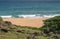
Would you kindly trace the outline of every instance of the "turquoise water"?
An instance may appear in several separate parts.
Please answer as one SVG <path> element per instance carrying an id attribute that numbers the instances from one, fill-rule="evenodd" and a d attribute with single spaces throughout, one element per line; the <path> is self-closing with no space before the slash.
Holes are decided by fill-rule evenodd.
<path id="1" fill-rule="evenodd" d="M 56 15 L 60 14 L 60 2 L 5 2 L 7 1 L 1 2 L 0 0 L 0 16 L 8 15 L 17 16 L 24 15 L 22 16 L 27 15 L 31 15 L 29 16 L 36 15 L 40 15 L 38 16 L 47 15 L 54 15 L 58 14 Z"/>

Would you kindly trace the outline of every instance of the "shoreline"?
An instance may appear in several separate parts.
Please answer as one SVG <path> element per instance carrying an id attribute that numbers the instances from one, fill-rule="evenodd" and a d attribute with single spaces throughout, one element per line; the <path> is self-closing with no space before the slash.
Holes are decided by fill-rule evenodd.
<path id="1" fill-rule="evenodd" d="M 47 18 L 3 18 L 3 21 L 10 21 L 12 24 L 17 25 L 25 26 L 30 27 L 34 27 L 38 28 L 43 26 L 44 24 L 43 20 L 49 19 Z"/>
<path id="2" fill-rule="evenodd" d="M 60 16 L 60 14 L 50 14 L 46 15 L 45 13 L 45 15 L 41 14 L 24 14 L 26 15 L 23 14 L 21 15 L 0 15 L 0 17 L 5 18 L 51 18 L 56 16 Z"/>

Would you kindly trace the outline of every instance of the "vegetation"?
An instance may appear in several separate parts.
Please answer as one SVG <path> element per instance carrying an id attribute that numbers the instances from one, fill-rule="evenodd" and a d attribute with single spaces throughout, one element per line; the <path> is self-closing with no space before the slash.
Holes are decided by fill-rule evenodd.
<path id="1" fill-rule="evenodd" d="M 0 18 L 0 39 L 60 39 L 60 16 L 57 16 L 46 20 L 44 20 L 44 24 L 45 24 L 43 27 L 39 28 L 29 27 L 25 27 L 14 25 L 10 22 L 6 21 L 3 21 L 1 17 Z"/>
<path id="2" fill-rule="evenodd" d="M 52 38 L 57 39 L 60 39 L 60 16 L 56 16 L 56 17 L 51 18 L 44 21 L 45 25 L 41 28 L 43 33 L 47 35 L 45 36 L 51 37 L 51 36 L 53 37 L 50 39 L 54 39 Z"/>

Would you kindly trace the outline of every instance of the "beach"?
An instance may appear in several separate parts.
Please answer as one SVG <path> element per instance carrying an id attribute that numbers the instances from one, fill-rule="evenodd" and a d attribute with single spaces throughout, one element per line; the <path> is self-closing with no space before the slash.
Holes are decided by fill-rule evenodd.
<path id="1" fill-rule="evenodd" d="M 10 21 L 12 24 L 17 25 L 25 26 L 30 27 L 34 27 L 38 28 L 43 26 L 44 24 L 43 20 L 46 20 L 48 18 L 3 18 L 4 21 Z"/>
<path id="2" fill-rule="evenodd" d="M 50 17 L 60 16 L 60 1 L 59 3 L 53 2 L 54 3 L 48 2 L 39 2 L 41 1 L 35 2 L 29 2 L 31 1 L 27 2 L 29 1 L 25 2 L 27 1 L 23 2 L 17 2 L 19 1 L 13 2 L 9 2 L 11 1 L 7 2 L 6 1 L 2 2 L 0 0 L 0 17 L 2 17 L 4 21 L 9 21 L 16 25 L 26 26 L 31 27 L 42 27 L 44 24 L 43 20 L 46 20 L 46 18 L 52 18 Z"/>

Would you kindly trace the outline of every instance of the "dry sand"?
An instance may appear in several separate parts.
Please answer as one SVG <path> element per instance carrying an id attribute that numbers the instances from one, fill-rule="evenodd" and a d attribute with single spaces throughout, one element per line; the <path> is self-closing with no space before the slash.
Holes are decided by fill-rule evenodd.
<path id="1" fill-rule="evenodd" d="M 37 27 L 38 28 L 43 26 L 44 24 L 43 20 L 46 20 L 46 18 L 3 18 L 4 21 L 9 21 L 16 25 L 26 26 L 31 27 Z"/>

